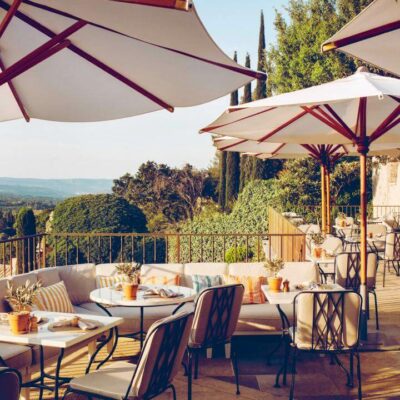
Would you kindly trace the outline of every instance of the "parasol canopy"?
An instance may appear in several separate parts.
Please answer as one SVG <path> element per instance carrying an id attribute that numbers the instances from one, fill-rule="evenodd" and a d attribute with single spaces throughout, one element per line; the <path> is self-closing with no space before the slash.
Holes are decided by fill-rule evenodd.
<path id="1" fill-rule="evenodd" d="M 223 96 L 244 85 L 255 78 L 265 78 L 265 74 L 255 72 L 239 65 L 222 52 L 206 31 L 191 1 L 175 0 L 139 0 L 135 1 L 89 0 L 0 0 L 0 102 L 0 120 L 36 118 L 55 121 L 82 122 L 109 120 L 137 115 L 164 109 L 171 111 L 176 107 L 185 107 L 201 104 Z"/>
<path id="2" fill-rule="evenodd" d="M 322 45 L 322 51 L 337 50 L 360 59 L 394 74 L 400 76 L 400 2 L 397 0 L 375 0 L 358 15 Z"/>

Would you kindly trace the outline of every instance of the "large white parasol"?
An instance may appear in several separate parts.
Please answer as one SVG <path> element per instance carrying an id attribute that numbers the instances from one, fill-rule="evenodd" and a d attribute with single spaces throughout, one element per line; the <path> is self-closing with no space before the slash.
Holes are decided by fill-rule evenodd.
<path id="1" fill-rule="evenodd" d="M 340 144 L 355 146 L 360 157 L 361 229 L 361 294 L 363 298 L 363 316 L 364 338 L 366 335 L 366 316 L 367 294 L 366 288 L 367 254 L 366 220 L 367 215 L 366 176 L 366 157 L 372 143 L 381 144 L 398 143 L 400 138 L 400 80 L 369 73 L 362 69 L 354 75 L 328 83 L 289 93 L 280 95 L 230 108 L 202 131 L 252 140 L 287 143 L 331 145 Z"/>
<path id="2" fill-rule="evenodd" d="M 0 0 L 0 97 L 0 120 L 37 118 L 58 121 L 96 121 L 122 118 L 164 109 L 171 111 L 176 107 L 191 106 L 207 102 L 227 94 L 255 78 L 265 78 L 264 74 L 255 72 L 240 66 L 223 53 L 208 34 L 199 18 L 191 1 L 175 0 L 146 0 L 130 1 L 94 0 Z"/>
<path id="3" fill-rule="evenodd" d="M 400 76 L 400 2 L 397 0 L 375 0 L 358 15 L 322 45 L 322 51 L 337 50 L 349 54 L 394 74 Z"/>

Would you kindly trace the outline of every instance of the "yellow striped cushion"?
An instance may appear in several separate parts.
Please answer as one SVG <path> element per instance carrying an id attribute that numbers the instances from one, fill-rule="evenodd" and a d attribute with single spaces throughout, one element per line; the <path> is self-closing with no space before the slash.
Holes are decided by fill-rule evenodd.
<path id="1" fill-rule="evenodd" d="M 55 284 L 45 287 L 40 288 L 38 294 L 36 301 L 37 306 L 39 310 L 46 311 L 58 312 L 73 313 L 74 309 L 63 281 L 61 281 Z"/>
<path id="2" fill-rule="evenodd" d="M 243 285 L 245 289 L 244 295 L 243 299 L 242 304 L 260 304 L 265 303 L 265 298 L 263 293 L 261 287 L 265 279 L 264 277 L 248 276 L 235 276 L 229 275 L 227 280 L 229 284 L 239 283 Z"/>
<path id="3" fill-rule="evenodd" d="M 140 281 L 141 284 L 146 285 L 167 286 L 175 285 L 178 286 L 180 285 L 180 275 L 176 275 L 172 276 L 141 276 Z"/>
<path id="4" fill-rule="evenodd" d="M 128 278 L 124 275 L 104 276 L 100 275 L 96 277 L 97 281 L 97 287 L 100 288 L 112 287 L 117 284 L 123 282 L 127 282 Z"/>

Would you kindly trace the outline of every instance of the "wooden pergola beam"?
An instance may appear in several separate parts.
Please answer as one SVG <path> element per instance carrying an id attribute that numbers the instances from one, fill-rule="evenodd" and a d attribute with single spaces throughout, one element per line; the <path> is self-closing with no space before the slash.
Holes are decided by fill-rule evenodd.
<path id="1" fill-rule="evenodd" d="M 6 14 L 0 24 L 0 38 L 2 37 L 9 24 L 17 11 L 17 10 L 20 5 L 22 0 L 14 0 L 12 4 L 6 13 Z"/>

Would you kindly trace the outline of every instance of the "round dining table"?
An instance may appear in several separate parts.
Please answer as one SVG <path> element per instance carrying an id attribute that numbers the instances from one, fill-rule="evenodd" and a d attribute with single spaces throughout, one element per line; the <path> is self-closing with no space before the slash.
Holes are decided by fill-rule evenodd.
<path id="1" fill-rule="evenodd" d="M 142 351 L 145 335 L 146 333 L 144 329 L 144 319 L 145 309 L 151 307 L 157 307 L 177 305 L 172 314 L 176 313 L 184 304 L 194 301 L 196 297 L 196 293 L 194 289 L 181 286 L 167 286 L 163 287 L 152 285 L 140 285 L 137 294 L 137 298 L 134 300 L 129 300 L 125 299 L 122 291 L 112 287 L 100 288 L 96 289 L 90 293 L 90 299 L 94 302 L 110 316 L 113 316 L 111 311 L 112 307 L 123 307 L 140 308 L 140 326 L 139 331 L 133 333 L 128 336 L 139 339 L 140 343 L 140 348 Z M 170 290 L 177 295 L 174 297 L 163 297 L 155 295 L 147 295 L 149 289 L 162 289 L 162 288 Z"/>

